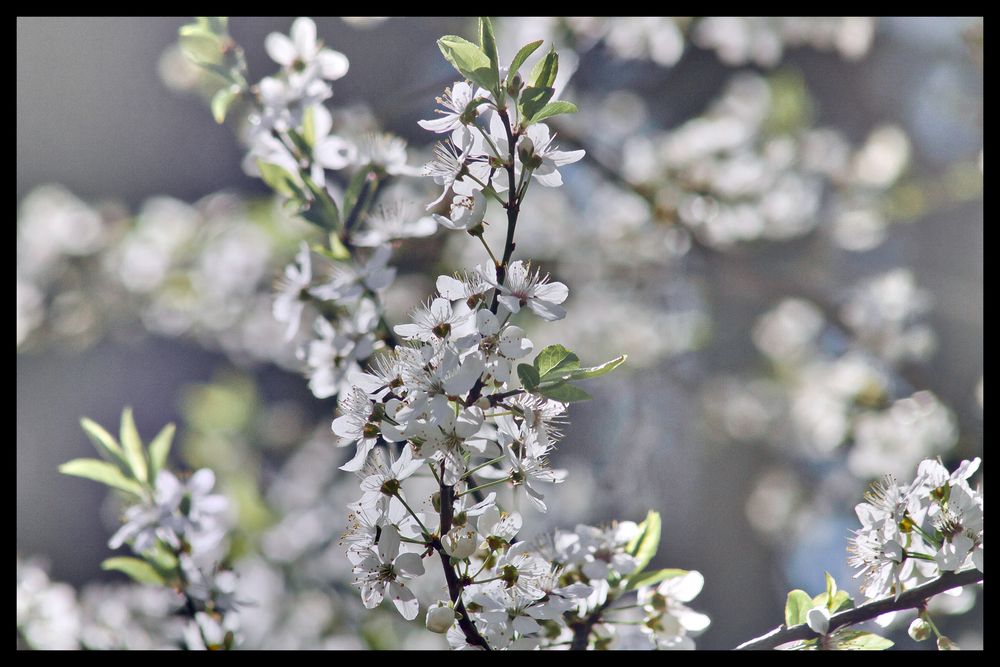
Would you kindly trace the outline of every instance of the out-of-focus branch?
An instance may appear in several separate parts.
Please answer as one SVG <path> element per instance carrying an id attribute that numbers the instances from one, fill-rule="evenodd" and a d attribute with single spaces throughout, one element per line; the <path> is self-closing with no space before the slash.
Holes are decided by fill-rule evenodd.
<path id="1" fill-rule="evenodd" d="M 829 620 L 829 633 L 839 628 L 874 619 L 883 614 L 890 612 L 918 608 L 924 604 L 927 599 L 951 589 L 984 581 L 983 573 L 976 569 L 955 573 L 946 573 L 934 580 L 905 592 L 896 597 L 887 597 L 832 615 Z M 735 650 L 768 650 L 789 642 L 821 637 L 804 623 L 788 628 L 783 625 L 762 636 L 737 646 Z"/>

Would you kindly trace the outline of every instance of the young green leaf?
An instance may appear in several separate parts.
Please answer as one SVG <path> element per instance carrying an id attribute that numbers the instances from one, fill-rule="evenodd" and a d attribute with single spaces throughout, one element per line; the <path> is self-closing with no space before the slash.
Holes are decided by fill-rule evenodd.
<path id="1" fill-rule="evenodd" d="M 221 54 L 221 42 L 218 36 L 202 24 L 193 23 L 182 26 L 179 30 L 179 46 L 182 52 L 188 59 L 197 64 L 217 62 Z"/>
<path id="2" fill-rule="evenodd" d="M 577 109 L 576 105 L 570 102 L 559 100 L 547 103 L 547 104 L 530 117 L 529 122 L 532 123 L 539 122 L 543 120 L 557 115 L 569 113 L 576 113 Z"/>
<path id="3" fill-rule="evenodd" d="M 561 378 L 560 374 L 579 368 L 579 359 L 577 355 L 561 345 L 557 344 L 544 348 L 535 358 L 533 364 L 538 371 L 541 380 L 548 378 Z"/>
<path id="4" fill-rule="evenodd" d="M 238 98 L 240 92 L 238 88 L 230 87 L 224 87 L 215 93 L 210 104 L 213 117 L 218 124 L 224 123 L 227 114 L 230 107 Z"/>
<path id="5" fill-rule="evenodd" d="M 885 650 L 892 647 L 895 643 L 890 640 L 869 632 L 852 630 L 837 633 L 837 648 L 841 650 Z"/>
<path id="6" fill-rule="evenodd" d="M 654 511 L 649 511 L 645 520 L 638 525 L 639 531 L 626 547 L 628 553 L 636 557 L 638 564 L 633 572 L 641 572 L 651 560 L 658 549 L 661 537 L 661 522 L 660 515 Z"/>
<path id="7" fill-rule="evenodd" d="M 588 379 L 602 376 L 614 370 L 623 364 L 627 359 L 627 355 L 622 355 L 614 359 L 598 366 L 574 369 L 561 373 L 566 380 L 574 380 Z"/>
<path id="8" fill-rule="evenodd" d="M 439 39 L 437 43 L 444 57 L 466 78 L 489 90 L 495 90 L 498 86 L 498 80 L 493 71 L 490 59 L 478 46 L 458 36 L 448 35 Z"/>
<path id="9" fill-rule="evenodd" d="M 531 85 L 537 88 L 549 88 L 554 86 L 558 70 L 558 55 L 553 48 L 548 54 L 534 66 L 530 75 Z"/>
<path id="10" fill-rule="evenodd" d="M 149 460 L 150 466 L 149 475 L 151 483 L 155 485 L 156 479 L 159 472 L 165 468 L 171 447 L 175 431 L 175 425 L 171 423 L 164 426 L 150 444 L 148 448 Z"/>
<path id="11" fill-rule="evenodd" d="M 804 591 L 797 589 L 788 593 L 786 602 L 785 613 L 785 626 L 790 627 L 805 623 L 807 612 L 814 606 L 812 598 Z"/>
<path id="12" fill-rule="evenodd" d="M 495 37 L 492 23 L 489 17 L 479 17 L 480 37 L 480 43 L 481 49 L 490 61 L 491 71 L 491 77 L 497 81 L 497 88 L 499 85 L 499 59 Z"/>
<path id="13" fill-rule="evenodd" d="M 301 213 L 302 217 L 326 230 L 337 230 L 340 226 L 340 216 L 336 204 L 325 188 L 318 185 L 307 174 L 302 174 L 303 181 L 313 196 L 309 206 Z"/>
<path id="14" fill-rule="evenodd" d="M 643 587 L 653 586 L 665 580 L 686 575 L 689 571 L 685 570 L 671 568 L 637 573 L 630 576 L 627 581 L 626 590 L 634 590 Z"/>
<path id="15" fill-rule="evenodd" d="M 127 575 L 135 581 L 139 583 L 158 585 L 164 585 L 165 581 L 163 578 L 152 565 L 145 561 L 137 558 L 127 557 L 113 557 L 105 560 L 101 565 L 102 569 L 108 571 L 120 571 Z"/>
<path id="16" fill-rule="evenodd" d="M 522 363 L 517 366 L 517 374 L 521 381 L 523 388 L 529 392 L 533 390 L 538 386 L 540 379 L 539 372 L 534 366 Z"/>
<path id="17" fill-rule="evenodd" d="M 536 388 L 536 392 L 547 398 L 565 403 L 579 402 L 589 400 L 592 398 L 587 392 L 580 388 L 564 382 L 550 385 L 540 385 Z"/>
<path id="18" fill-rule="evenodd" d="M 508 75 L 508 80 L 512 79 L 526 60 L 542 45 L 543 40 L 537 40 L 524 46 L 518 51 L 510 65 Z"/>
<path id="19" fill-rule="evenodd" d="M 135 424 L 131 407 L 126 407 L 122 413 L 120 429 L 120 439 L 124 449 L 126 458 L 134 477 L 141 482 L 149 482 L 148 468 L 143 445 Z"/>
<path id="20" fill-rule="evenodd" d="M 548 87 L 526 86 L 521 94 L 520 103 L 522 113 L 522 117 L 529 120 L 543 109 L 554 94 L 554 88 Z"/>
<path id="21" fill-rule="evenodd" d="M 301 188 L 297 185 L 295 177 L 281 166 L 274 164 L 265 162 L 261 160 L 257 160 L 257 166 L 262 179 L 268 185 L 276 192 L 288 198 L 301 200 L 305 198 Z"/>
<path id="22" fill-rule="evenodd" d="M 87 418 L 81 418 L 81 426 L 99 453 L 107 455 L 120 469 L 124 473 L 128 474 L 130 468 L 125 458 L 125 454 L 113 436 L 95 422 Z"/>
<path id="23" fill-rule="evenodd" d="M 143 494 L 143 487 L 136 481 L 126 478 L 120 469 L 110 463 L 95 459 L 75 459 L 59 466 L 59 471 L 63 474 L 90 479 L 141 498 Z"/>

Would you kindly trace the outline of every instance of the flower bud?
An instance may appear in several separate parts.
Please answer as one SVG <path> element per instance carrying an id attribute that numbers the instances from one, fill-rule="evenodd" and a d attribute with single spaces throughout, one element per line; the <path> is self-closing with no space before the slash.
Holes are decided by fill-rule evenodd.
<path id="1" fill-rule="evenodd" d="M 937 646 L 938 650 L 960 650 L 960 647 L 947 637 L 942 636 L 937 639 Z"/>
<path id="2" fill-rule="evenodd" d="M 520 73 L 515 73 L 510 79 L 507 85 L 507 93 L 516 99 L 518 96 L 523 85 L 523 81 L 519 74 Z"/>
<path id="3" fill-rule="evenodd" d="M 532 162 L 535 158 L 533 141 L 527 136 L 523 136 L 517 143 L 517 148 L 518 156 L 524 166 L 531 168 Z"/>
<path id="4" fill-rule="evenodd" d="M 822 635 L 828 634 L 829 626 L 829 620 L 830 616 L 829 611 L 825 606 L 811 608 L 807 613 L 807 625 L 816 633 Z"/>
<path id="5" fill-rule="evenodd" d="M 479 191 L 475 191 L 469 196 L 454 196 L 449 218 L 453 229 L 470 229 L 478 225 L 482 222 L 485 215 L 487 203 L 485 196 Z"/>
<path id="6" fill-rule="evenodd" d="M 915 641 L 923 641 L 929 638 L 932 631 L 929 623 L 921 618 L 916 618 L 910 625 L 908 629 L 909 636 Z"/>
<path id="7" fill-rule="evenodd" d="M 428 608 L 425 621 L 427 629 L 432 632 L 443 634 L 447 632 L 453 624 L 456 617 L 454 611 L 447 602 L 439 601 L 432 605 Z"/>
<path id="8" fill-rule="evenodd" d="M 469 557 L 477 550 L 477 539 L 475 531 L 466 529 L 454 528 L 442 537 L 442 545 L 446 553 L 450 556 L 457 559 L 464 559 Z"/>

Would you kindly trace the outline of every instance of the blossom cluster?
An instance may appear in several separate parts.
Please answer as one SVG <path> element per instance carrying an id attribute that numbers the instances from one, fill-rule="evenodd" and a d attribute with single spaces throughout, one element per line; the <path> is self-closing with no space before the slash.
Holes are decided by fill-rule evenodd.
<path id="1" fill-rule="evenodd" d="M 851 566 L 859 569 L 858 576 L 863 576 L 862 590 L 868 598 L 896 595 L 947 572 L 953 572 L 973 568 L 983 571 L 983 497 L 981 489 L 974 489 L 967 480 L 979 469 L 980 459 L 965 460 L 951 473 L 937 460 L 927 459 L 920 464 L 913 483 L 900 485 L 890 476 L 875 485 L 864 501 L 855 509 L 862 527 L 854 533 L 849 549 Z"/>

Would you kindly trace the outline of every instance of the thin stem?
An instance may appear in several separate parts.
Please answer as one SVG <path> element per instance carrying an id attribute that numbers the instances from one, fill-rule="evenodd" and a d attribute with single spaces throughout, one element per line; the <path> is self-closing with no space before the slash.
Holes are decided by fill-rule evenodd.
<path id="1" fill-rule="evenodd" d="M 470 476 L 479 470 L 487 466 L 492 465 L 501 461 L 507 457 L 504 454 L 489 461 L 487 461 L 467 471 L 462 478 Z"/>
<path id="2" fill-rule="evenodd" d="M 401 494 L 397 492 L 394 495 L 402 504 L 419 525 L 424 534 L 429 535 L 431 534 L 414 511 L 410 507 L 403 498 Z"/>
<path id="3" fill-rule="evenodd" d="M 489 256 L 493 262 L 495 266 L 499 263 L 495 256 L 493 252 L 486 241 L 483 235 L 481 234 L 476 234 L 476 236 L 482 244 L 486 250 Z"/>
<path id="4" fill-rule="evenodd" d="M 922 607 L 927 599 L 951 589 L 983 581 L 983 573 L 975 569 L 970 569 L 959 573 L 947 572 L 927 583 L 902 593 L 897 597 L 886 597 L 830 616 L 828 634 L 843 626 L 851 625 L 874 619 L 883 614 L 890 612 Z M 772 649 L 782 644 L 794 641 L 811 639 L 819 637 L 806 623 L 788 628 L 782 625 L 768 633 L 738 646 L 736 650 L 753 650 Z"/>
<path id="5" fill-rule="evenodd" d="M 936 562 L 935 557 L 925 554 L 914 552 L 904 551 L 904 557 L 913 558 L 913 559 L 929 561 Z"/>
<path id="6" fill-rule="evenodd" d="M 458 498 L 459 497 L 501 484 L 503 484 L 510 481 L 510 477 L 505 477 L 505 478 L 486 483 L 458 494 Z"/>

